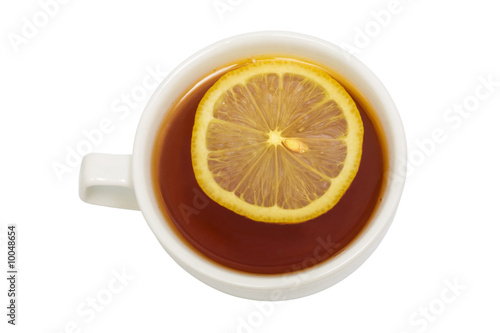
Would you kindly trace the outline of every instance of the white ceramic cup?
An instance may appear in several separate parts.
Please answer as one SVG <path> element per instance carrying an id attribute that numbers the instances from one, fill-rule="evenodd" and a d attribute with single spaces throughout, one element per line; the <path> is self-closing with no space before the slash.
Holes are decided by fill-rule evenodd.
<path id="1" fill-rule="evenodd" d="M 340 47 L 316 38 L 300 34 L 285 32 L 261 32 L 241 35 L 223 40 L 205 48 L 192 56 L 176 68 L 159 86 L 146 106 L 136 133 L 133 155 L 88 154 L 82 161 L 80 176 L 80 196 L 83 201 L 94 204 L 142 211 L 145 219 L 163 247 L 178 264 L 202 282 L 228 294 L 251 299 L 277 301 L 301 297 L 321 291 L 342 280 L 360 266 L 376 248 L 386 233 L 395 215 L 403 189 L 405 175 L 399 171 L 406 169 L 406 142 L 402 123 L 394 103 L 383 85 L 368 68 Z M 152 184 L 151 165 L 153 146 L 159 127 L 171 106 L 186 91 L 215 68 L 247 58 L 262 55 L 297 57 L 333 69 L 341 76 L 348 79 L 367 99 L 377 113 L 387 140 L 389 160 L 388 175 L 398 175 L 388 178 L 385 185 L 384 199 L 361 234 L 341 253 L 306 270 L 278 275 L 259 275 L 236 271 L 217 264 L 190 249 L 166 221 L 158 206 Z"/>

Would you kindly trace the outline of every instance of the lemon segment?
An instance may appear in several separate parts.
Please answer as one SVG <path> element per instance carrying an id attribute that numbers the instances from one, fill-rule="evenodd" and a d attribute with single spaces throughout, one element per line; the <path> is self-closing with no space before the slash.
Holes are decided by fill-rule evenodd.
<path id="1" fill-rule="evenodd" d="M 231 71 L 222 76 L 207 92 L 199 104 L 196 114 L 192 137 L 191 150 L 193 169 L 198 183 L 203 191 L 213 200 L 232 211 L 256 221 L 275 223 L 300 223 L 314 218 L 328 211 L 338 202 L 350 185 L 358 170 L 362 152 L 363 124 L 355 103 L 342 86 L 328 74 L 314 66 L 290 60 L 270 59 L 258 61 Z"/>

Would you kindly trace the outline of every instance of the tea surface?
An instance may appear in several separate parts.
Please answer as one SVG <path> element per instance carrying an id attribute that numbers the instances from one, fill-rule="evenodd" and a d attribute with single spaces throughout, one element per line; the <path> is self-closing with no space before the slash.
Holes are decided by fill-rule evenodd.
<path id="1" fill-rule="evenodd" d="M 356 102 L 362 118 L 364 127 L 363 151 L 359 170 L 351 185 L 340 201 L 328 212 L 314 219 L 302 223 L 285 225 L 256 222 L 235 213 L 221 206 L 207 197 L 199 187 L 194 176 L 191 159 L 191 138 L 195 113 L 199 102 L 206 92 L 225 72 L 242 64 L 236 64 L 221 69 L 204 78 L 181 98 L 171 109 L 162 126 L 157 138 L 153 159 L 153 180 L 158 201 L 168 223 L 172 223 L 188 245 L 212 260 L 227 267 L 246 272 L 264 274 L 276 274 L 299 270 L 313 266 L 342 251 L 365 227 L 378 203 L 383 197 L 382 188 L 384 183 L 386 166 L 386 154 L 381 133 L 374 120 L 373 112 L 363 105 L 360 96 L 346 87 L 348 91 Z"/>

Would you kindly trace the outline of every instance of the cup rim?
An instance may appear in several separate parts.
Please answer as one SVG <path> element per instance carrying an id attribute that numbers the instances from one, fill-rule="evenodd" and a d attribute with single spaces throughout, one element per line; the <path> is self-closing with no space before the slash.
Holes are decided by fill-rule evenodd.
<path id="1" fill-rule="evenodd" d="M 188 58 L 173 70 L 156 89 L 144 110 L 135 137 L 132 161 L 132 176 L 139 206 L 149 226 L 163 247 L 176 262 L 198 279 L 215 288 L 232 295 L 253 299 L 268 300 L 275 294 L 282 294 L 281 300 L 301 297 L 322 290 L 340 281 L 361 265 L 376 248 L 386 233 L 394 217 L 404 186 L 405 174 L 387 178 L 384 199 L 377 208 L 369 223 L 353 242 L 340 253 L 329 259 L 305 270 L 277 275 L 263 275 L 241 272 L 216 264 L 194 251 L 179 238 L 176 233 L 164 219 L 153 190 L 151 175 L 151 161 L 152 151 L 157 131 L 170 106 L 198 79 L 209 73 L 213 64 L 231 52 L 235 52 L 234 60 L 239 60 L 237 53 L 252 54 L 248 50 L 282 48 L 285 55 L 288 51 L 292 57 L 298 49 L 308 53 L 312 52 L 318 56 L 328 56 L 330 62 L 339 66 L 340 70 L 351 72 L 350 80 L 369 97 L 370 101 L 383 107 L 383 111 L 377 111 L 386 136 L 388 152 L 388 175 L 395 175 L 398 170 L 404 170 L 406 162 L 406 140 L 400 116 L 388 92 L 376 76 L 362 63 L 351 54 L 336 45 L 312 36 L 292 32 L 276 31 L 263 31 L 238 35 L 221 40 L 202 49 Z M 219 66 L 229 63 L 221 60 Z"/>

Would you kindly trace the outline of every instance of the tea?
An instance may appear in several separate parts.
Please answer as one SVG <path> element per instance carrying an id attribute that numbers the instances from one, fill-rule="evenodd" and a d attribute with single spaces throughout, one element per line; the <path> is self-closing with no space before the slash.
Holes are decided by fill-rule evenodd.
<path id="1" fill-rule="evenodd" d="M 276 274 L 304 269 L 317 264 L 339 253 L 356 238 L 367 224 L 379 201 L 382 200 L 387 158 L 383 134 L 379 126 L 374 112 L 355 88 L 348 85 L 343 79 L 329 73 L 345 87 L 356 102 L 362 118 L 364 127 L 363 153 L 360 166 L 355 179 L 340 201 L 328 212 L 314 219 L 298 224 L 272 224 L 254 221 L 239 215 L 221 206 L 206 196 L 197 184 L 192 167 L 191 156 L 191 137 L 195 114 L 199 102 L 209 88 L 226 72 L 250 62 L 247 60 L 220 68 L 202 79 L 171 107 L 157 135 L 153 157 L 153 179 L 157 200 L 167 222 L 172 224 L 188 245 L 211 260 L 230 268 L 255 274 Z"/>

